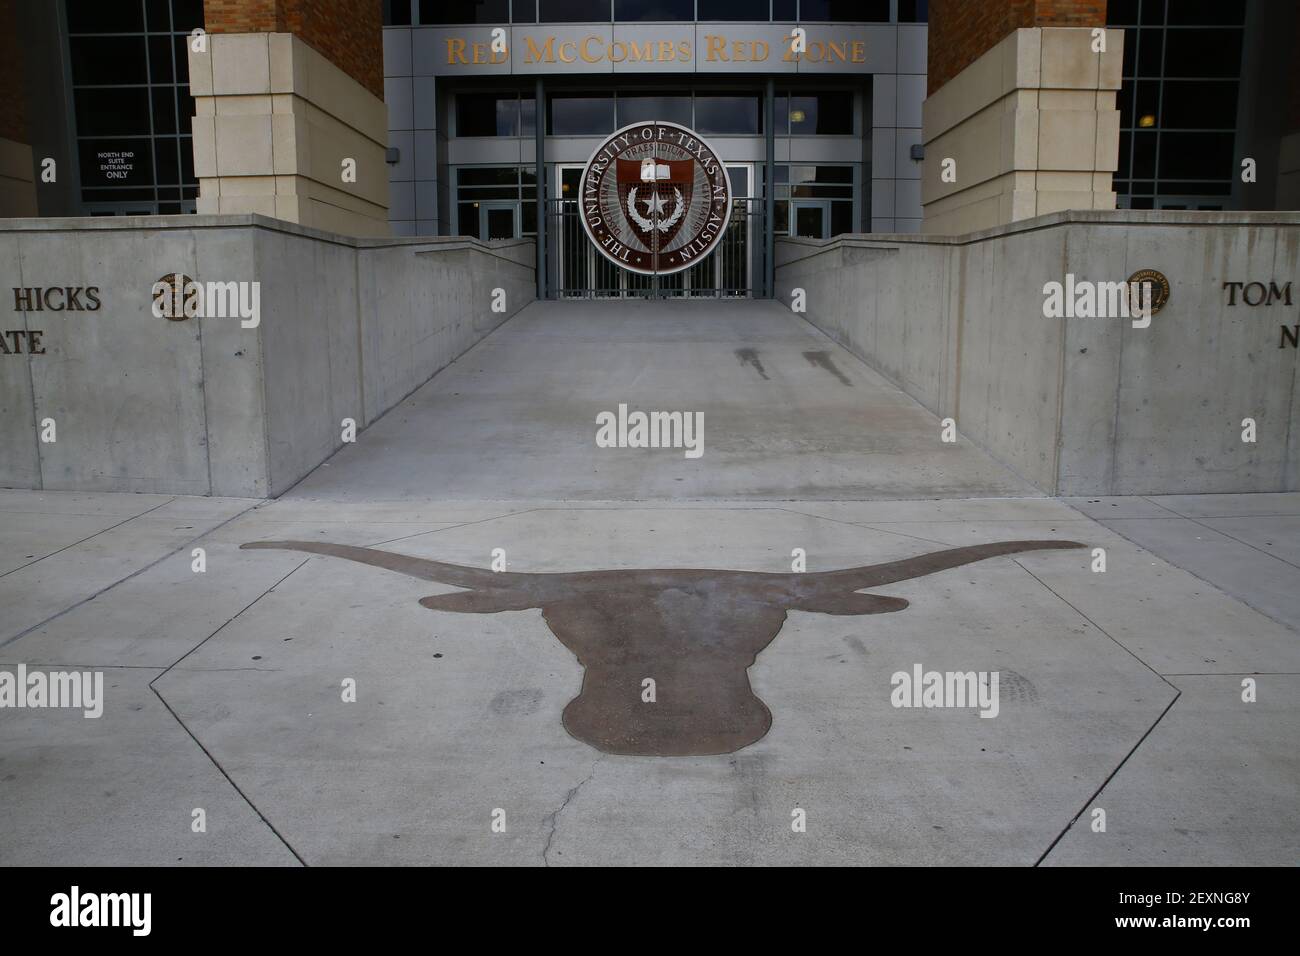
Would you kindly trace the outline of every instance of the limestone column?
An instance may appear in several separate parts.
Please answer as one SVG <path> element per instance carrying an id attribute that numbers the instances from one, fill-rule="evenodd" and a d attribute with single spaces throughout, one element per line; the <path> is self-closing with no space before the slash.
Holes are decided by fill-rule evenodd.
<path id="1" fill-rule="evenodd" d="M 990 0 L 974 6 L 953 0 L 936 0 L 932 7 L 930 36 L 931 90 L 923 108 L 924 161 L 922 175 L 923 232 L 956 235 L 1067 209 L 1114 209 L 1116 201 L 1111 179 L 1118 165 L 1120 115 L 1115 104 L 1122 77 L 1123 30 L 1104 30 L 1105 3 L 1092 0 Z"/>
<path id="2" fill-rule="evenodd" d="M 387 111 L 383 100 L 381 4 L 338 0 L 205 0 L 206 49 L 189 51 L 191 89 L 197 108 L 193 125 L 196 174 L 200 184 L 198 213 L 255 213 L 339 233 L 360 236 L 388 235 Z"/>

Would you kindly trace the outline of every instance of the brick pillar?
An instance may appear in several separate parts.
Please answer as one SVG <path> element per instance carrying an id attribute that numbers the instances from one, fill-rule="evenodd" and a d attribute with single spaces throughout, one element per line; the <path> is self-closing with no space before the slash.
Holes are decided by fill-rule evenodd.
<path id="1" fill-rule="evenodd" d="M 205 0 L 206 52 L 190 51 L 191 91 L 197 101 L 194 128 L 195 167 L 200 182 L 199 213 L 257 213 L 326 230 L 354 235 L 388 235 L 387 111 L 383 101 L 382 0 Z"/>
<path id="2" fill-rule="evenodd" d="M 32 217 L 38 215 L 32 150 L 30 146 L 26 118 L 22 53 L 14 0 L 0 0 L 0 218 Z"/>
<path id="3" fill-rule="evenodd" d="M 1123 31 L 1105 30 L 1103 51 L 1092 29 L 1105 26 L 1106 0 L 931 0 L 929 36 L 929 96 L 923 110 L 924 165 L 922 178 L 923 232 L 960 234 L 1066 209 L 1114 209 L 1112 175 L 1118 164 L 1119 120 L 1115 96 L 1121 85 Z M 956 181 L 945 181 L 945 159 L 948 167 Z"/>

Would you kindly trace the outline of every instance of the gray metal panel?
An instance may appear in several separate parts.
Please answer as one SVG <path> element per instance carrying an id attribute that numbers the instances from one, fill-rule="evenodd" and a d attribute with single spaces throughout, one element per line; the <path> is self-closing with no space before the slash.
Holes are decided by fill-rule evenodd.
<path id="1" fill-rule="evenodd" d="M 390 220 L 390 228 L 394 236 L 403 237 L 414 237 L 417 233 L 417 223 L 413 221 L 402 221 Z"/>
<path id="2" fill-rule="evenodd" d="M 926 97 L 927 76 L 923 75 L 902 74 L 895 77 L 898 91 L 897 102 L 897 116 L 896 125 L 900 127 L 914 127 L 918 128 L 922 126 L 922 105 Z"/>
<path id="3" fill-rule="evenodd" d="M 897 77 L 893 74 L 879 74 L 873 77 L 872 107 L 871 126 L 892 127 L 897 125 Z"/>
<path id="4" fill-rule="evenodd" d="M 897 131 L 892 128 L 872 128 L 872 167 L 873 177 L 878 178 L 890 179 L 894 178 L 896 169 L 896 151 Z"/>
<path id="5" fill-rule="evenodd" d="M 426 76 L 418 76 L 412 79 L 413 91 L 413 115 L 412 128 L 423 130 L 433 130 L 438 129 L 435 78 Z"/>
<path id="6" fill-rule="evenodd" d="M 410 181 L 416 178 L 415 145 L 415 134 L 409 131 L 390 131 L 389 136 L 389 145 L 399 150 L 400 159 L 398 163 L 389 166 L 389 177 L 391 182 L 404 181 Z"/>
<path id="7" fill-rule="evenodd" d="M 872 217 L 871 230 L 874 233 L 883 233 L 885 234 L 894 232 L 894 219 L 886 217 Z"/>
<path id="8" fill-rule="evenodd" d="M 412 48 L 411 29 L 407 27 L 384 28 L 383 34 L 384 76 L 403 76 L 412 74 Z"/>
<path id="9" fill-rule="evenodd" d="M 921 144 L 921 129 L 898 128 L 896 132 L 895 159 L 894 176 L 899 179 L 921 179 L 921 162 L 910 159 L 910 150 L 912 145 Z"/>
<path id="10" fill-rule="evenodd" d="M 697 24 L 695 31 L 694 70 L 703 73 L 795 73 L 799 65 L 792 59 L 785 59 L 793 24 L 786 26 L 764 23 Z M 736 43 L 740 43 L 746 55 L 752 57 L 763 52 L 763 46 L 755 48 L 752 44 L 766 44 L 766 57 L 758 61 L 736 62 L 735 57 L 737 53 Z M 710 42 L 708 37 L 720 37 L 725 40 L 720 46 L 716 41 Z"/>
<path id="11" fill-rule="evenodd" d="M 892 219 L 895 211 L 895 179 L 874 179 L 871 183 L 871 211 L 874 219 L 878 217 Z"/>
<path id="12" fill-rule="evenodd" d="M 921 232 L 922 220 L 918 218 L 896 218 L 894 231 L 899 234 L 918 234 Z"/>
<path id="13" fill-rule="evenodd" d="M 894 214 L 897 218 L 921 218 L 923 212 L 921 202 L 920 179 L 896 179 L 896 200 Z"/>
<path id="14" fill-rule="evenodd" d="M 415 220 L 416 214 L 415 183 L 409 182 L 390 182 L 390 195 L 389 218 L 399 220 Z"/>
<path id="15" fill-rule="evenodd" d="M 517 75 L 593 74 L 612 73 L 614 68 L 607 55 L 613 36 L 613 24 L 583 24 L 516 26 L 511 29 L 510 61 L 506 70 Z M 482 75 L 483 67 L 474 67 L 474 75 Z M 439 69 L 449 69 L 444 64 Z M 594 57 L 597 62 L 588 62 Z"/>
<path id="16" fill-rule="evenodd" d="M 432 181 L 422 181 L 415 183 L 415 202 L 417 218 L 422 219 L 431 219 L 437 216 L 437 183 Z"/>
<path id="17" fill-rule="evenodd" d="M 896 71 L 905 74 L 925 74 L 928 70 L 928 29 L 927 25 L 900 24 L 897 28 L 898 32 L 897 47 L 898 55 Z"/>
<path id="18" fill-rule="evenodd" d="M 415 132 L 413 136 L 415 173 L 413 178 L 418 180 L 436 178 L 438 154 L 437 149 L 437 134 L 433 132 Z"/>
<path id="19" fill-rule="evenodd" d="M 510 74 L 514 48 L 508 27 L 478 26 L 465 26 L 449 28 L 423 28 L 416 31 L 413 51 L 417 73 L 425 71 L 439 75 L 478 76 Z M 506 29 L 507 51 L 500 53 L 491 52 L 493 29 Z"/>
<path id="20" fill-rule="evenodd" d="M 449 165 L 485 164 L 494 165 L 514 165 L 519 163 L 521 158 L 521 142 L 518 138 L 476 137 L 472 138 L 453 138 L 447 142 L 447 157 Z"/>
<path id="21" fill-rule="evenodd" d="M 612 40 L 605 55 L 614 73 L 693 73 L 697 56 L 696 35 L 694 24 L 615 24 L 612 33 Z M 642 56 L 635 58 L 634 48 L 643 54 L 648 47 L 654 58 L 648 62 Z"/>
<path id="22" fill-rule="evenodd" d="M 548 163 L 586 163 L 590 156 L 604 141 L 604 137 L 547 137 L 545 147 L 546 159 Z"/>
<path id="23" fill-rule="evenodd" d="M 895 73 L 897 64 L 896 37 L 897 28 L 893 25 L 819 24 L 804 24 L 807 34 L 808 50 L 799 56 L 798 73 L 806 74 Z"/>
<path id="24" fill-rule="evenodd" d="M 790 137 L 790 157 L 792 162 L 807 163 L 860 163 L 862 159 L 862 142 L 857 136 L 820 136 L 818 137 Z"/>
<path id="25" fill-rule="evenodd" d="M 414 128 L 413 115 L 413 99 L 412 82 L 410 77 L 399 77 L 397 78 L 386 78 L 384 82 L 385 90 L 384 100 L 387 106 L 389 130 L 408 130 Z"/>

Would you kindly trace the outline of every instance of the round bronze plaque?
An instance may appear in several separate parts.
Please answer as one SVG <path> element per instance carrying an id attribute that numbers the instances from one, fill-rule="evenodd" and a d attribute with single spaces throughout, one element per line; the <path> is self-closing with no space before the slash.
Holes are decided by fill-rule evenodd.
<path id="1" fill-rule="evenodd" d="M 1148 284 L 1151 288 L 1151 315 L 1158 314 L 1168 302 L 1171 292 L 1169 280 L 1160 272 L 1152 269 L 1144 269 L 1134 273 L 1128 280 L 1130 292 L 1130 308 L 1134 315 L 1138 315 L 1142 306 L 1141 289 Z"/>
<path id="2" fill-rule="evenodd" d="M 693 130 L 666 121 L 647 121 L 621 128 L 598 147 L 588 161 L 580 183 L 579 210 L 586 233 L 606 258 L 629 271 L 644 274 L 671 274 L 691 267 L 715 249 L 725 234 L 731 214 L 731 192 L 726 170 L 716 151 Z"/>

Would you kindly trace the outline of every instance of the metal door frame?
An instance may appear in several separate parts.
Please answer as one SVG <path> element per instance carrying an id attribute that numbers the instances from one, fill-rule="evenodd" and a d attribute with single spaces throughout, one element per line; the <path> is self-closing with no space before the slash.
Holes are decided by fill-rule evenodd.
<path id="1" fill-rule="evenodd" d="M 511 239 L 520 237 L 521 215 L 520 204 L 518 200 L 499 200 L 482 200 L 478 201 L 479 225 L 479 234 L 484 241 L 490 241 L 488 230 L 488 213 L 493 210 L 509 210 L 512 215 L 513 226 Z"/>
<path id="2" fill-rule="evenodd" d="M 797 226 L 797 211 L 800 206 L 821 209 L 823 226 L 822 235 L 814 237 L 803 237 L 824 240 L 830 238 L 831 200 L 824 199 L 790 198 L 789 224 L 790 237 L 799 237 Z"/>

